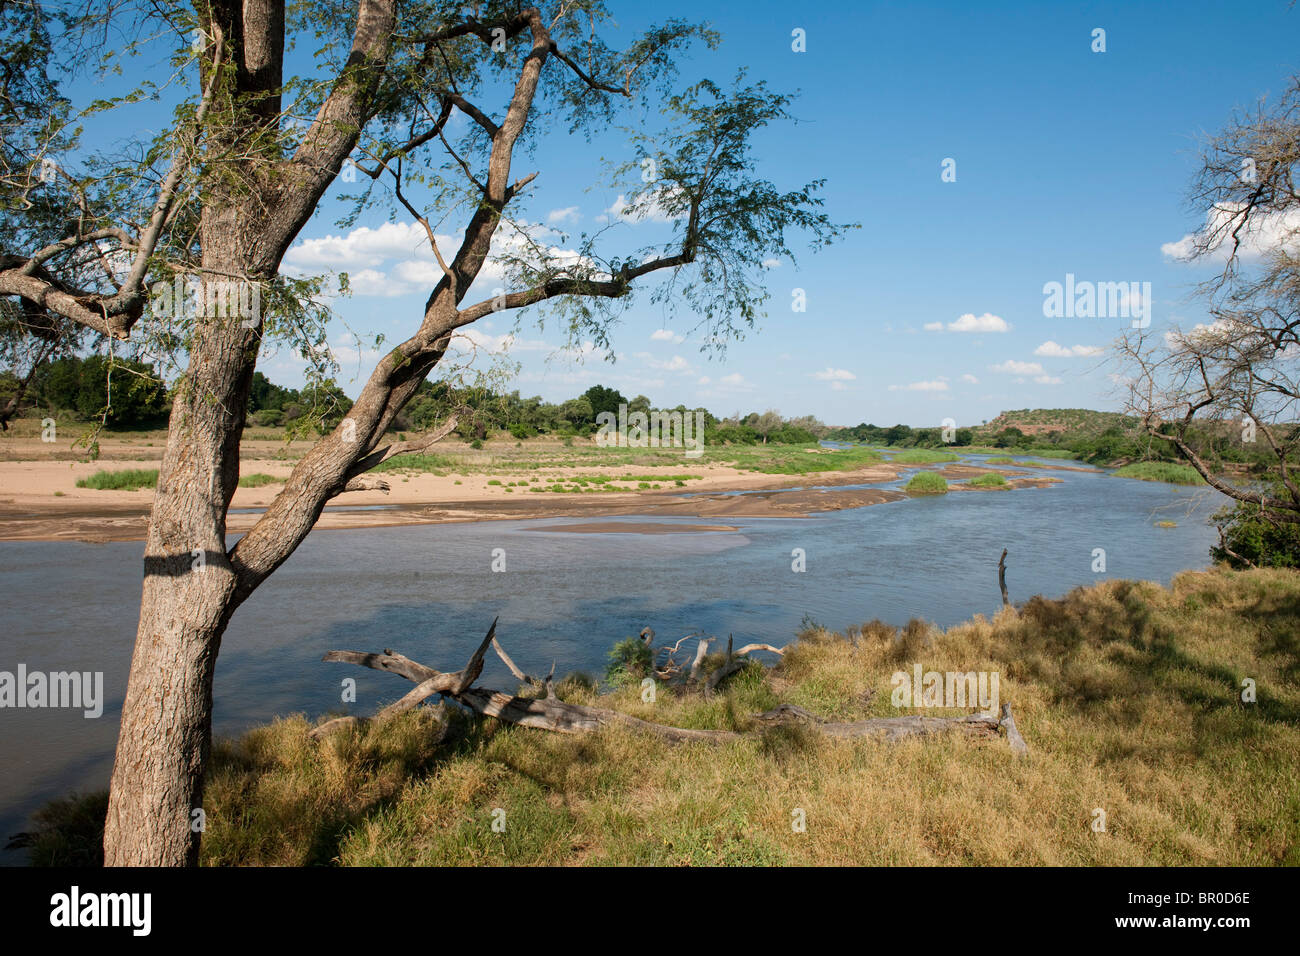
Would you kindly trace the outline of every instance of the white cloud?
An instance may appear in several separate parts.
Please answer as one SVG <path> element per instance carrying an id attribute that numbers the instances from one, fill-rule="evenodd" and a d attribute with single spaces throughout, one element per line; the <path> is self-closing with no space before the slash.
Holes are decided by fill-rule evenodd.
<path id="1" fill-rule="evenodd" d="M 345 235 L 303 240 L 286 254 L 285 262 L 289 272 L 304 273 L 333 270 L 348 272 L 354 296 L 393 297 L 429 291 L 444 277 L 423 228 L 417 224 L 388 224 L 372 229 L 360 226 Z M 579 255 L 576 250 L 561 248 L 551 243 L 559 234 L 536 223 L 506 221 L 493 237 L 490 255 L 477 277 L 476 284 L 499 282 L 506 276 L 506 259 L 522 259 L 534 265 L 555 268 L 582 267 L 595 270 L 595 264 Z M 436 241 L 445 258 L 450 258 L 461 239 L 437 234 Z M 479 286 L 481 297 L 490 294 L 492 286 Z M 387 271 L 378 267 L 396 259 Z"/>
<path id="2" fill-rule="evenodd" d="M 682 205 L 680 200 L 674 201 L 680 193 L 680 187 L 670 186 L 647 191 L 637 198 L 635 211 L 625 194 L 620 193 L 613 203 L 605 210 L 603 215 L 597 218 L 598 222 L 617 221 L 635 224 L 648 221 L 660 223 L 667 223 L 685 217 L 685 210 L 678 207 Z M 670 206 L 676 211 L 668 211 Z"/>
<path id="3" fill-rule="evenodd" d="M 978 378 L 971 374 L 967 373 L 962 375 L 962 380 L 967 383 L 972 384 L 979 384 Z"/>
<path id="4" fill-rule="evenodd" d="M 667 329 L 656 329 L 650 336 L 651 340 L 658 341 L 669 342 L 673 344 L 680 344 L 684 339 L 684 337 Z"/>
<path id="5" fill-rule="evenodd" d="M 1187 233 L 1179 241 L 1161 244 L 1161 253 L 1169 259 L 1186 261 L 1192 258 L 1199 242 L 1209 244 L 1208 254 L 1211 258 L 1222 261 L 1232 253 L 1234 241 L 1232 233 L 1240 224 L 1240 213 L 1245 207 L 1244 203 L 1218 203 L 1207 213 L 1206 224 L 1199 233 Z M 1290 210 L 1284 213 L 1255 213 L 1245 229 L 1241 231 L 1238 254 L 1244 258 L 1255 258 L 1267 252 L 1289 247 L 1293 250 L 1300 242 L 1300 211 Z"/>
<path id="6" fill-rule="evenodd" d="M 547 223 L 554 225 L 569 222 L 576 222 L 580 217 L 580 210 L 578 206 L 570 206 L 564 208 L 556 209 L 549 212 L 547 216 Z"/>
<path id="7" fill-rule="evenodd" d="M 1033 353 L 1039 356 L 1057 358 L 1090 357 L 1102 355 L 1105 350 L 1099 347 L 1081 345 L 1065 346 L 1049 340 L 1036 348 Z"/>
<path id="8" fill-rule="evenodd" d="M 782 261 L 776 258 L 769 258 L 763 260 L 761 264 L 764 267 L 770 269 L 781 267 Z"/>
<path id="9" fill-rule="evenodd" d="M 823 371 L 812 373 L 812 377 L 821 381 L 847 381 L 856 380 L 856 376 L 851 372 L 847 370 L 828 367 Z"/>
<path id="10" fill-rule="evenodd" d="M 978 317 L 971 313 L 966 313 L 947 326 L 948 331 L 968 333 L 1004 333 L 1010 330 L 1009 324 L 1000 317 L 989 313 L 985 313 Z"/>
<path id="11" fill-rule="evenodd" d="M 678 372 L 690 371 L 691 366 L 682 356 L 676 355 L 666 362 L 651 359 L 650 363 L 651 367 L 665 371 Z"/>
<path id="12" fill-rule="evenodd" d="M 1042 364 L 1035 362 L 1023 362 L 1015 360 L 1008 360 L 997 365 L 990 366 L 991 370 L 998 373 L 1026 376 L 1041 376 L 1045 374 Z"/>
<path id="13" fill-rule="evenodd" d="M 964 314 L 946 326 L 948 331 L 960 333 L 1004 333 L 1010 331 L 1011 326 L 1001 317 L 987 312 L 979 316 L 969 313 Z M 930 322 L 923 325 L 924 331 L 941 331 L 945 326 L 940 322 Z"/>
<path id="14" fill-rule="evenodd" d="M 888 387 L 890 391 L 925 391 L 938 392 L 947 391 L 949 387 L 946 381 L 942 380 L 932 380 L 915 382 L 905 385 L 891 385 Z"/>
<path id="15" fill-rule="evenodd" d="M 1062 378 L 1048 375 L 1043 375 L 1034 377 L 1034 382 L 1038 384 L 1053 385 L 1062 384 L 1063 380 Z"/>
<path id="16" fill-rule="evenodd" d="M 424 254 L 433 259 L 424 228 L 415 223 L 386 223 L 377 228 L 357 227 L 344 236 L 329 235 L 318 239 L 306 239 L 289 249 L 285 256 L 285 263 L 305 269 L 340 269 L 345 270 L 378 266 L 388 259 L 409 257 Z M 438 236 L 440 247 L 444 240 L 450 241 L 450 237 Z"/>

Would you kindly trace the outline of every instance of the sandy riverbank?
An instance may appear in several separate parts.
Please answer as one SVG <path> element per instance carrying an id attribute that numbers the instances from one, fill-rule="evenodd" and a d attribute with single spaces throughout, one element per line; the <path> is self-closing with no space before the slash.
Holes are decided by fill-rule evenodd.
<path id="1" fill-rule="evenodd" d="M 675 459 L 672 469 L 690 477 L 679 486 L 666 470 L 624 464 L 604 466 L 584 456 L 570 462 L 544 462 L 515 458 L 515 449 L 475 450 L 458 442 L 438 446 L 438 452 L 463 457 L 466 467 L 443 469 L 446 474 L 385 472 L 389 490 L 341 494 L 328 505 L 315 527 L 325 530 L 471 521 L 565 517 L 588 519 L 629 515 L 722 518 L 800 517 L 898 500 L 906 494 L 879 486 L 894 481 L 906 466 L 879 461 L 854 470 L 787 476 L 745 470 L 722 463 Z M 0 540 L 109 542 L 144 539 L 153 490 L 124 491 L 77 488 L 77 482 L 99 471 L 158 468 L 163 449 L 161 441 L 106 439 L 97 462 L 70 460 L 63 452 L 34 438 L 9 438 L 0 446 Z M 241 474 L 285 479 L 309 444 L 251 440 L 244 443 Z M 226 527 L 232 535 L 248 531 L 284 486 L 277 482 L 255 488 L 240 487 L 234 497 Z M 627 472 L 648 471 L 665 474 L 639 490 L 540 491 L 540 485 L 599 475 L 627 481 Z M 1009 469 L 951 465 L 938 470 L 952 481 L 996 470 L 1008 477 L 1014 487 L 1033 487 L 1049 483 Z M 626 525 L 612 525 L 608 530 L 626 530 Z"/>

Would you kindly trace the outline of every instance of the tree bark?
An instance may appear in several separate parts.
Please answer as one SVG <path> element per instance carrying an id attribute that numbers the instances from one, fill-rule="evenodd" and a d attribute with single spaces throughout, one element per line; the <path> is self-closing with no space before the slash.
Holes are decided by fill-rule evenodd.
<path id="1" fill-rule="evenodd" d="M 194 811 L 202 807 L 204 770 L 210 753 L 213 675 L 222 635 L 236 607 L 252 590 L 242 587 L 225 545 L 226 514 L 238 483 L 240 438 L 261 335 L 261 321 L 247 329 L 237 317 L 196 317 L 187 372 L 177 386 L 146 542 L 140 616 L 112 776 L 104 842 L 106 865 L 196 865 L 201 835 Z M 205 28 L 223 53 L 232 49 L 239 70 L 232 86 L 217 97 L 221 115 L 208 130 L 209 154 L 249 156 L 227 175 L 238 184 L 220 178 L 205 199 L 200 218 L 201 263 L 206 275 L 239 276 L 256 283 L 273 277 L 288 246 L 355 141 L 355 132 L 307 138 L 319 163 L 291 191 L 275 184 L 275 174 L 285 175 L 279 157 L 256 145 L 260 125 L 273 120 L 279 109 L 273 93 L 282 83 L 283 5 L 272 0 L 249 0 L 243 3 L 213 3 Z M 363 60 L 385 45 L 393 23 L 393 3 L 363 2 L 353 46 Z M 367 91 L 363 81 L 349 76 L 346 95 L 330 96 L 320 114 L 352 118 Z M 313 523 L 321 506 L 297 501 Z M 267 202 L 290 194 L 293 204 Z M 251 115 L 231 105 L 252 106 Z"/>

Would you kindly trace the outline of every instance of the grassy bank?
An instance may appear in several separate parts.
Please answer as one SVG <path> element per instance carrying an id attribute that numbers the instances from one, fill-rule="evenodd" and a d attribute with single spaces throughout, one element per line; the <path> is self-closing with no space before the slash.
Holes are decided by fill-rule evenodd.
<path id="1" fill-rule="evenodd" d="M 207 791 L 206 864 L 1082 864 L 1087 865 L 1300 864 L 1300 576 L 1290 571 L 1215 572 L 1180 574 L 1169 591 L 1149 583 L 1110 581 L 941 631 L 917 620 L 900 630 L 874 622 L 838 635 L 810 626 L 775 669 L 742 671 L 711 699 L 662 693 L 656 703 L 642 703 L 637 685 L 604 696 L 602 703 L 648 719 L 688 727 L 749 728 L 749 715 L 785 700 L 831 720 L 892 715 L 890 675 L 920 662 L 926 670 L 998 671 L 1001 700 L 1011 703 L 1032 755 L 1019 761 L 1000 740 L 935 739 L 898 744 L 828 739 L 808 730 L 773 729 L 723 745 L 671 745 L 624 730 L 564 736 L 424 709 L 379 726 L 312 744 L 303 718 L 293 716 L 216 746 Z M 58 807 L 65 831 L 46 831 L 34 850 L 39 862 L 73 861 L 92 842 L 102 796 Z M 571 680 L 559 692 L 569 700 L 592 701 L 596 691 Z M 1240 701 L 1243 678 L 1256 681 L 1257 703 Z M 792 829 L 792 813 L 802 810 L 807 832 Z M 1097 809 L 1105 811 L 1105 832 L 1093 832 Z M 395 678 L 392 698 L 409 688 Z"/>
<path id="2" fill-rule="evenodd" d="M 90 476 L 76 481 L 76 487 L 97 490 L 119 490 L 132 491 L 154 487 L 157 483 L 159 473 L 157 469 L 128 469 L 124 470 L 101 470 Z"/>
<path id="3" fill-rule="evenodd" d="M 904 488 L 907 493 L 913 495 L 945 494 L 948 490 L 947 480 L 936 472 L 922 471 L 913 475 Z"/>
<path id="4" fill-rule="evenodd" d="M 1162 482 L 1183 485 L 1196 485 L 1205 483 L 1204 479 L 1191 467 L 1175 463 L 1144 461 L 1123 466 L 1112 473 L 1112 477 L 1130 478 L 1140 480 Z"/>

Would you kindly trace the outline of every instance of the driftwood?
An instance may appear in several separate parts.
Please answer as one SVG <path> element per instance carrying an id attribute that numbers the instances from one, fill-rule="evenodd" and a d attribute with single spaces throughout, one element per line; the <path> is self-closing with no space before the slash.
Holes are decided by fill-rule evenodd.
<path id="1" fill-rule="evenodd" d="M 554 694 L 551 674 L 543 680 L 530 677 L 511 660 L 495 638 L 496 620 L 464 669 L 453 673 L 442 673 L 387 649 L 382 654 L 337 650 L 326 653 L 323 661 L 349 663 L 397 674 L 418 685 L 398 701 L 382 709 L 371 721 L 404 712 L 437 692 L 479 714 L 527 727 L 561 733 L 586 733 L 617 726 L 644 732 L 671 742 L 709 741 L 716 742 L 740 739 L 754 732 L 689 729 L 653 723 L 610 709 L 562 702 Z M 984 738 L 995 738 L 1004 730 L 1013 751 L 1023 756 L 1028 750 L 1015 727 L 1009 705 L 1003 704 L 1001 719 L 993 715 L 975 714 L 952 718 L 913 715 L 846 722 L 826 722 L 800 707 L 784 704 L 772 710 L 751 716 L 760 727 L 795 721 L 808 724 L 823 733 L 836 738 L 880 737 L 889 742 L 950 732 L 961 732 Z M 516 678 L 545 688 L 546 698 L 523 697 L 491 689 L 471 687 L 482 671 L 484 653 L 492 645 Z M 317 740 L 335 731 L 364 724 L 368 718 L 344 717 L 326 722 L 312 731 L 310 736 Z"/>
<path id="2" fill-rule="evenodd" d="M 1028 756 L 1028 747 L 1018 731 L 1012 714 L 1009 705 L 1004 703 L 1001 708 L 1001 715 L 1000 726 L 1005 730 L 1008 742 L 1013 752 L 1020 756 Z"/>
<path id="3" fill-rule="evenodd" d="M 727 677 L 745 667 L 746 660 L 737 660 L 733 652 L 733 637 L 729 635 L 726 659 L 722 665 L 711 673 L 706 683 L 706 691 L 711 692 Z"/>
<path id="4" fill-rule="evenodd" d="M 488 646 L 494 642 L 497 619 L 494 619 L 486 637 L 471 657 L 465 668 L 455 673 L 441 673 L 387 649 L 380 655 L 351 651 L 331 651 L 324 656 L 323 661 L 352 663 L 398 674 L 417 683 L 417 687 L 398 701 L 387 706 L 372 718 L 350 717 L 336 718 L 315 728 L 310 734 L 315 740 L 348 726 L 360 726 L 372 719 L 377 720 L 384 719 L 409 710 L 437 692 L 454 698 L 468 689 L 481 673 L 484 655 Z"/>
<path id="5" fill-rule="evenodd" d="M 697 681 L 701 667 L 707 653 L 708 647 L 711 641 L 707 638 L 701 638 L 697 645 L 696 654 L 690 669 L 688 678 L 688 682 L 693 683 Z"/>
<path id="6" fill-rule="evenodd" d="M 1004 547 L 998 566 L 999 585 L 1001 590 L 1003 604 L 1008 606 L 1011 604 L 1006 583 L 1006 567 L 1005 563 L 1008 552 Z"/>

